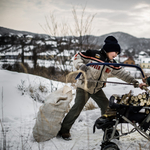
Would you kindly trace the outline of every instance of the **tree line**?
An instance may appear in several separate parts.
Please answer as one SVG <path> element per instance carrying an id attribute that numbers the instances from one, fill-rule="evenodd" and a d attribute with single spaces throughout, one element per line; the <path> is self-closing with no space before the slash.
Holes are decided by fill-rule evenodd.
<path id="1" fill-rule="evenodd" d="M 80 15 L 80 20 L 75 7 L 72 7 L 72 13 L 74 21 L 74 25 L 70 26 L 67 22 L 64 22 L 58 23 L 57 18 L 58 18 L 54 13 L 50 13 L 49 17 L 45 17 L 46 23 L 43 27 L 43 25 L 40 25 L 47 34 L 47 36 L 42 36 L 38 35 L 30 36 L 27 34 L 18 35 L 12 34 L 5 34 L 0 37 L 0 52 L 16 52 L 21 49 L 21 53 L 20 55 L 21 59 L 21 63 L 24 64 L 25 55 L 23 54 L 26 52 L 31 52 L 32 54 L 32 58 L 35 70 L 37 66 L 38 55 L 43 52 L 51 51 L 55 51 L 56 55 L 53 58 L 54 62 L 58 61 L 58 55 L 66 50 L 72 50 L 75 52 L 71 55 L 73 55 L 78 51 L 89 49 L 97 49 L 101 48 L 95 43 L 97 43 L 94 38 L 93 40 L 90 35 L 92 27 L 92 23 L 96 14 L 88 15 L 87 16 L 85 10 L 86 6 L 84 6 Z M 60 65 L 65 66 L 66 61 L 68 61 L 68 58 L 63 55 L 62 55 L 60 56 L 59 57 L 59 61 Z M 64 71 L 63 68 L 65 68 L 64 66 L 61 71 Z"/>

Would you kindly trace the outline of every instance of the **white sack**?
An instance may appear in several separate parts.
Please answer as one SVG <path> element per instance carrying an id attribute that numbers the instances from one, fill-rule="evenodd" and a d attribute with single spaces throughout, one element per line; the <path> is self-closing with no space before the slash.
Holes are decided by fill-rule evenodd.
<path id="1" fill-rule="evenodd" d="M 64 117 L 66 112 L 68 112 L 69 106 L 70 101 L 71 103 L 72 97 L 72 89 L 69 87 L 65 85 L 64 87 L 50 94 L 47 98 L 45 103 L 40 108 L 37 116 L 35 125 L 33 128 L 33 135 L 36 141 L 38 142 L 42 142 L 48 140 L 49 140 L 57 135 L 61 127 L 61 122 Z"/>

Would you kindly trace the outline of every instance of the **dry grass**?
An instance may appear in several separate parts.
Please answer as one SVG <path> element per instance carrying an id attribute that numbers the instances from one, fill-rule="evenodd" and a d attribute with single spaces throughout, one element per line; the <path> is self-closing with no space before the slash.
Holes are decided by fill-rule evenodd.
<path id="1" fill-rule="evenodd" d="M 9 64 L 4 64 L 2 67 L 2 68 L 7 70 L 20 72 L 27 73 L 31 74 L 36 75 L 47 78 L 47 79 L 63 82 L 65 83 L 66 81 L 66 77 L 69 72 L 70 71 L 61 71 L 57 69 L 52 66 L 47 68 L 42 66 L 43 67 L 37 66 L 36 69 L 31 68 L 27 63 L 21 64 L 23 63 L 15 62 L 13 65 Z M 71 82 L 75 82 L 73 77 L 69 79 L 70 84 Z"/>
<path id="2" fill-rule="evenodd" d="M 43 85 L 41 84 L 39 85 L 39 89 L 43 94 L 44 92 L 47 93 L 48 92 L 47 88 Z"/>
<path id="3" fill-rule="evenodd" d="M 27 95 L 31 95 L 30 96 L 33 100 L 38 101 L 43 103 L 45 99 L 45 97 L 39 95 L 42 95 L 39 93 L 47 94 L 48 92 L 48 90 L 46 86 L 41 84 L 41 83 L 36 87 L 32 86 L 31 84 L 27 86 L 25 83 L 25 81 L 21 80 L 21 83 L 17 85 L 18 90 L 23 94 L 21 95 L 29 94 Z"/>

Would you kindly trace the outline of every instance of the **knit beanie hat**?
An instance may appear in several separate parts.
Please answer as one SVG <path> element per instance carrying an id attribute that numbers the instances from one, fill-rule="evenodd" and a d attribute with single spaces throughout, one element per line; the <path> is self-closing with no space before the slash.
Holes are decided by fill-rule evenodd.
<path id="1" fill-rule="evenodd" d="M 106 43 L 104 44 L 103 49 L 107 52 L 118 52 L 119 55 L 121 53 L 121 49 L 119 44 L 118 43 L 117 39 L 116 38 L 112 36 L 108 36 L 105 40 L 104 42 Z"/>

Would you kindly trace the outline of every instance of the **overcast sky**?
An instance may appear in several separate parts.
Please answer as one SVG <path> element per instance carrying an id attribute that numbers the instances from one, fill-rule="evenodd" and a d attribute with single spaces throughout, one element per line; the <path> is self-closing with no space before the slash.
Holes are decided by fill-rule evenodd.
<path id="1" fill-rule="evenodd" d="M 106 34 L 111 32 L 115 32 L 119 31 L 127 33 L 137 37 L 141 37 L 150 38 L 150 0 L 0 0 L 0 26 L 17 30 L 34 32 L 35 33 L 41 33 L 48 34 L 42 29 L 46 26 L 46 21 L 45 17 L 49 17 L 53 12 L 53 15 L 56 19 L 58 23 L 65 23 L 73 28 L 74 26 L 74 21 L 72 11 L 72 7 L 74 6 L 79 17 L 81 17 L 81 13 L 84 6 L 86 6 L 85 11 L 85 18 L 89 15 L 94 16 L 92 15 L 96 14 L 92 23 L 92 29 L 91 34 L 99 36 L 100 35 Z"/>

